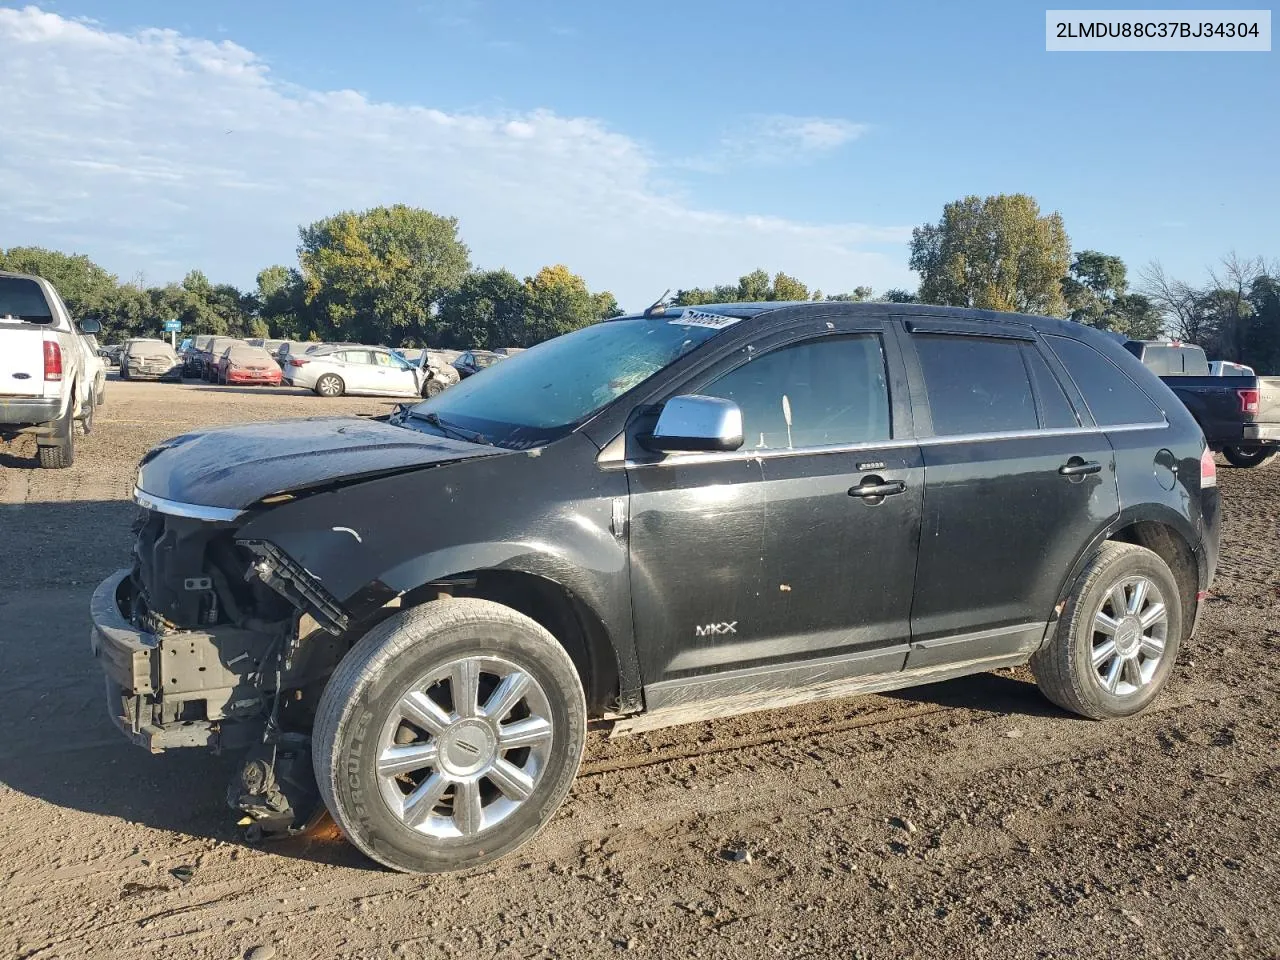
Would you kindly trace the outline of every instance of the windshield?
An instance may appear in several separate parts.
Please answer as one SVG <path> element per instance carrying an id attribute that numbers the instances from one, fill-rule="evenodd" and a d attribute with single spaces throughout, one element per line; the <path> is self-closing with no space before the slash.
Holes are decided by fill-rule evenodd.
<path id="1" fill-rule="evenodd" d="M 599 409 L 692 350 L 735 320 L 726 317 L 723 323 L 687 323 L 680 318 L 631 319 L 602 322 L 553 339 L 490 366 L 413 409 L 414 415 L 436 414 L 442 421 L 481 434 L 499 445 L 531 446 L 549 442 L 567 433 Z"/>

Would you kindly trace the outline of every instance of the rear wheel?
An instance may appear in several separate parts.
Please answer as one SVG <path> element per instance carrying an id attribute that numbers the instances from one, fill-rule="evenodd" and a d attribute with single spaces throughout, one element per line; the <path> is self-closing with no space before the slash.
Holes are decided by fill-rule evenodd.
<path id="1" fill-rule="evenodd" d="M 580 762 L 585 739 L 586 711 L 582 687 L 574 664 L 555 638 L 536 622 L 501 604 L 471 598 L 435 601 L 394 616 L 363 637 L 330 678 L 320 702 L 313 735 L 313 761 L 321 795 L 338 826 L 363 853 L 387 866 L 407 872 L 435 872 L 467 868 L 494 860 L 526 843 L 548 822 L 567 794 Z"/>
<path id="2" fill-rule="evenodd" d="M 51 441 L 47 444 L 42 442 L 38 446 L 38 457 L 41 468 L 58 469 L 71 467 L 74 462 L 74 420 L 70 402 L 66 415 L 55 424 L 53 436 L 41 439 Z"/>
<path id="3" fill-rule="evenodd" d="M 331 398 L 342 396 L 345 391 L 345 386 L 341 378 L 334 374 L 324 374 L 317 381 L 314 390 L 318 395 Z"/>
<path id="4" fill-rule="evenodd" d="M 1135 545 L 1108 541 L 1094 557 L 1067 602 L 1050 641 L 1032 657 L 1031 667 L 1042 692 L 1060 707 L 1093 719 L 1129 716 L 1143 709 L 1158 693 L 1171 672 L 1183 632 L 1182 607 L 1178 584 L 1168 566 L 1156 553 Z"/>
<path id="5" fill-rule="evenodd" d="M 1257 466 L 1269 459 L 1275 452 L 1275 448 L 1263 446 L 1228 446 L 1223 449 L 1223 456 L 1234 466 L 1238 468 L 1248 468 Z"/>

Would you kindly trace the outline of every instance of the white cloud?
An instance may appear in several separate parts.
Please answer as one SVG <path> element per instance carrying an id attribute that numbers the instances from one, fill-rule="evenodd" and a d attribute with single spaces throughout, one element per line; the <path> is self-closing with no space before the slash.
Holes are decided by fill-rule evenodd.
<path id="1" fill-rule="evenodd" d="M 741 137 L 741 149 L 748 154 L 756 154 L 772 160 L 813 157 L 831 152 L 853 141 L 867 132 L 868 126 L 839 118 L 807 117 L 784 115 L 768 115 L 754 118 L 754 122 Z"/>
<path id="2" fill-rule="evenodd" d="M 0 224 L 0 244 L 36 243 L 84 252 L 127 277 L 141 268 L 150 283 L 173 279 L 197 265 L 214 278 L 248 285 L 259 267 L 278 262 L 292 263 L 298 225 L 339 210 L 403 201 L 457 217 L 476 263 L 530 274 L 544 263 L 565 262 L 596 288 L 613 289 L 626 306 L 642 306 L 667 287 L 725 282 L 756 266 L 785 270 L 827 290 L 906 284 L 905 228 L 848 223 L 816 224 L 704 208 L 664 186 L 664 165 L 646 147 L 595 119 L 563 116 L 546 109 L 514 114 L 450 113 L 424 106 L 378 102 L 352 90 L 325 91 L 302 88 L 275 76 L 255 53 L 232 42 L 191 38 L 167 29 L 120 33 L 30 8 L 0 10 L 6 94 L 0 99 Z M 760 135 L 806 154 L 831 150 L 861 134 L 860 126 L 835 119 L 774 117 L 754 125 Z"/>

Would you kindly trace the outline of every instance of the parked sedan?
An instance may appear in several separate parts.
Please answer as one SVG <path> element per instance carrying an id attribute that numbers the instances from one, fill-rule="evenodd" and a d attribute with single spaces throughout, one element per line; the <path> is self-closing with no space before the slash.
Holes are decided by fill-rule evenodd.
<path id="1" fill-rule="evenodd" d="M 207 382 L 216 382 L 218 377 L 218 363 L 220 359 L 233 344 L 243 344 L 244 341 L 234 338 L 222 336 L 212 336 L 203 347 L 199 348 L 199 376 Z"/>
<path id="2" fill-rule="evenodd" d="M 263 348 L 250 345 L 246 343 L 236 342 L 227 348 L 217 362 L 216 371 L 216 381 L 222 384 L 241 385 L 255 384 L 277 386 L 281 384 L 282 374 L 273 357 Z"/>
<path id="3" fill-rule="evenodd" d="M 473 350 L 465 352 L 452 363 L 459 373 L 460 377 L 464 379 L 475 374 L 501 360 L 505 359 L 505 355 L 490 351 L 480 350 Z"/>
<path id="4" fill-rule="evenodd" d="M 183 374 L 183 365 L 170 343 L 161 340 L 136 338 L 125 342 L 121 350 L 120 375 L 122 379 L 141 379 L 181 381 Z"/>
<path id="5" fill-rule="evenodd" d="M 284 371 L 285 380 L 292 385 L 308 388 L 325 397 L 337 397 L 346 394 L 384 396 L 419 397 L 430 380 L 423 371 L 384 347 L 323 347 L 302 356 L 291 356 Z"/>

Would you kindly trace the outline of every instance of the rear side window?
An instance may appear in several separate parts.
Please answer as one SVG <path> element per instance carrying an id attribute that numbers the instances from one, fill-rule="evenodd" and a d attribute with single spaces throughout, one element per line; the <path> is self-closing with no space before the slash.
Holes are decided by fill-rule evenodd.
<path id="1" fill-rule="evenodd" d="M 1019 341 L 968 336 L 920 334 L 912 337 L 922 368 L 935 434 L 940 436 L 1000 432 L 1035 431 L 1039 425 L 1029 376 Z"/>
<path id="2" fill-rule="evenodd" d="M 1141 358 L 1144 364 L 1158 376 L 1209 376 L 1208 362 L 1203 351 L 1197 347 L 1153 344 L 1145 346 Z"/>
<path id="3" fill-rule="evenodd" d="M 1060 383 L 1044 359 L 1036 349 L 1028 346 L 1023 351 L 1039 405 L 1041 426 L 1047 429 L 1073 428 L 1079 426 L 1079 420 Z"/>
<path id="4" fill-rule="evenodd" d="M 731 400 L 738 404 L 743 416 L 744 449 L 785 449 L 866 443 L 890 439 L 889 395 L 884 357 L 880 336 L 873 335 L 829 336 L 785 346 L 745 363 L 697 391 L 701 394 Z"/>
<path id="5" fill-rule="evenodd" d="M 1049 335 L 1045 339 L 1060 358 L 1078 387 L 1099 426 L 1110 426 L 1132 424 L 1164 423 L 1164 415 L 1154 402 L 1113 362 L 1086 344 L 1069 338 Z"/>
<path id="6" fill-rule="evenodd" d="M 33 323 L 48 324 L 53 323 L 53 314 L 39 285 L 31 279 L 16 277 L 0 277 L 0 319 L 10 318 Z"/>

